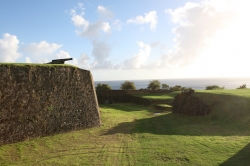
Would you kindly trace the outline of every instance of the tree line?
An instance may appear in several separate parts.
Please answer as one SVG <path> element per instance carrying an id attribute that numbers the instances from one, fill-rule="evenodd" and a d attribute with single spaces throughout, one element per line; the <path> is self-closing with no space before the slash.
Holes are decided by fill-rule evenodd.
<path id="1" fill-rule="evenodd" d="M 161 84 L 159 80 L 152 80 L 154 81 L 150 81 L 147 87 L 147 88 L 144 89 L 142 88 L 138 90 L 159 90 L 159 89 L 163 90 L 180 91 L 188 90 L 192 90 L 192 88 L 188 88 L 180 86 L 181 85 L 176 85 L 171 87 L 167 84 Z M 130 81 L 125 81 L 121 84 L 120 89 L 123 90 L 136 90 L 136 86 L 135 86 L 134 82 Z M 108 84 L 104 84 L 98 83 L 96 87 L 96 90 L 111 90 L 111 88 Z M 210 86 L 206 86 L 205 90 L 213 90 L 224 89 L 224 87 L 220 87 L 217 85 L 208 85 Z M 247 89 L 246 84 L 244 84 L 240 86 L 236 89 Z"/>
<path id="2" fill-rule="evenodd" d="M 160 90 L 158 89 L 167 90 L 178 91 L 192 89 L 190 88 L 181 87 L 180 85 L 176 85 L 172 87 L 171 87 L 167 84 L 161 84 L 159 80 L 152 80 L 154 81 L 150 81 L 147 87 L 148 88 L 143 89 L 143 88 L 138 90 Z M 134 82 L 130 81 L 125 81 L 121 84 L 120 89 L 123 90 L 136 90 L 136 86 L 135 86 Z M 96 90 L 111 90 L 111 88 L 108 84 L 104 84 L 98 83 L 96 87 Z"/>

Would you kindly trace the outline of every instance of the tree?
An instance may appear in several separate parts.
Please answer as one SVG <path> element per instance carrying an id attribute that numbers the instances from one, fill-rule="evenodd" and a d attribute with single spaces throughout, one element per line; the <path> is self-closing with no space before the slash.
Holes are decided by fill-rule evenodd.
<path id="1" fill-rule="evenodd" d="M 136 90 L 136 88 L 134 84 L 134 82 L 128 81 L 124 81 L 126 82 L 122 83 L 120 89 L 125 90 Z"/>
<path id="2" fill-rule="evenodd" d="M 171 92 L 172 91 L 181 91 L 182 89 L 183 88 L 179 85 L 174 85 L 176 86 L 170 87 Z"/>
<path id="3" fill-rule="evenodd" d="M 164 89 L 168 90 L 169 89 L 169 85 L 165 84 L 162 84 L 162 89 Z"/>
<path id="4" fill-rule="evenodd" d="M 204 90 L 209 90 L 220 89 L 224 89 L 224 87 L 220 87 L 217 85 L 210 85 L 205 87 L 207 88 Z"/>
<path id="5" fill-rule="evenodd" d="M 246 89 L 246 84 L 242 84 L 244 85 L 239 86 L 237 89 Z"/>
<path id="6" fill-rule="evenodd" d="M 96 90 L 111 90 L 111 88 L 108 84 L 104 84 L 98 83 L 96 87 Z"/>
<path id="7" fill-rule="evenodd" d="M 161 83 L 157 80 L 153 80 L 152 82 L 151 80 L 147 88 L 147 89 L 152 90 L 156 90 L 160 89 L 161 85 Z"/>

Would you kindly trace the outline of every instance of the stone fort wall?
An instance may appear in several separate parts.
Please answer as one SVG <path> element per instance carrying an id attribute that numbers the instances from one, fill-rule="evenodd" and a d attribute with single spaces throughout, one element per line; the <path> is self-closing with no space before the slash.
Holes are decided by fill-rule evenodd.
<path id="1" fill-rule="evenodd" d="M 100 116 L 98 104 L 92 77 L 90 71 L 85 70 L 66 65 L 28 65 L 6 64 L 0 64 L 0 145 L 17 142 L 37 137 L 41 137 L 69 131 L 83 129 L 98 126 L 100 125 Z"/>

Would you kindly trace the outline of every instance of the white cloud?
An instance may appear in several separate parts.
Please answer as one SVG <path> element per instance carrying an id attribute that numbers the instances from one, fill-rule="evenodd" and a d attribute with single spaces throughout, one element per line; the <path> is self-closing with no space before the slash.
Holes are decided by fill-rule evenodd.
<path id="1" fill-rule="evenodd" d="M 103 31 L 106 32 L 110 32 L 111 30 L 110 26 L 108 22 L 103 22 Z"/>
<path id="2" fill-rule="evenodd" d="M 152 30 L 156 30 L 157 20 L 158 20 L 157 13 L 156 11 L 151 11 L 148 13 L 143 14 L 146 16 L 142 17 L 144 16 L 138 16 L 135 18 L 134 18 L 127 20 L 127 23 L 141 24 L 145 24 L 149 23 L 150 25 L 150 29 Z"/>
<path id="3" fill-rule="evenodd" d="M 38 43 L 32 43 L 27 46 L 23 48 L 23 51 L 32 55 L 37 56 L 46 55 L 50 55 L 52 54 L 61 47 L 63 46 L 61 43 L 61 45 L 54 43 L 49 43 L 46 41 L 42 41 Z"/>
<path id="4" fill-rule="evenodd" d="M 49 43 L 46 41 L 42 41 L 38 43 L 34 43 L 28 44 L 29 45 L 23 47 L 22 50 L 27 56 L 26 58 L 26 62 L 28 63 L 32 61 L 33 63 L 33 61 L 37 63 L 47 63 L 51 61 L 52 59 L 61 58 L 68 58 L 69 56 L 70 55 L 66 52 L 61 50 L 58 52 L 58 50 L 63 46 L 61 43 L 61 45 L 54 43 Z"/>
<path id="5" fill-rule="evenodd" d="M 140 48 L 139 53 L 138 53 L 130 58 L 125 60 L 123 64 L 123 68 L 126 69 L 138 69 L 142 67 L 142 65 L 145 65 L 146 61 L 147 61 L 149 56 L 151 52 L 151 49 L 149 45 L 145 44 L 142 42 L 137 42 L 137 43 Z"/>
<path id="6" fill-rule="evenodd" d="M 56 54 L 58 55 L 56 55 L 58 59 L 70 58 L 70 57 L 69 53 L 62 50 L 61 50 Z"/>
<path id="7" fill-rule="evenodd" d="M 108 18 L 112 18 L 114 16 L 113 13 L 106 8 L 102 6 L 98 6 L 97 10 L 99 13 L 101 17 Z"/>
<path id="8" fill-rule="evenodd" d="M 97 37 L 101 35 L 101 29 L 103 32 L 104 28 L 104 25 L 102 21 L 99 21 L 95 22 L 89 25 L 87 29 L 83 30 L 77 30 L 76 33 L 80 36 L 86 37 L 90 39 L 96 38 Z"/>
<path id="9" fill-rule="evenodd" d="M 84 4 L 80 2 L 79 1 L 78 6 L 80 9 L 84 10 L 84 6 L 83 8 Z"/>
<path id="10" fill-rule="evenodd" d="M 94 57 L 94 61 L 90 66 L 91 69 L 118 69 L 119 67 L 119 65 L 117 64 L 115 64 L 109 59 L 110 55 L 111 49 L 110 45 L 104 42 L 105 41 L 93 40 L 92 45 L 93 45 L 92 56 Z"/>
<path id="11" fill-rule="evenodd" d="M 107 59 L 110 55 L 111 47 L 106 43 L 102 41 L 94 40 L 92 43 L 93 47 L 92 54 L 95 58 L 95 60 L 99 62 L 107 60 Z"/>
<path id="12" fill-rule="evenodd" d="M 18 52 L 19 45 L 18 47 L 19 41 L 16 36 L 5 33 L 4 35 L 3 33 L 3 37 L 4 38 L 0 39 L 0 61 L 5 62 L 15 62 L 16 60 L 17 59 L 22 56 L 22 54 Z"/>
<path id="13" fill-rule="evenodd" d="M 118 19 L 114 20 L 114 22 L 112 24 L 113 29 L 120 31 L 121 31 L 122 27 L 122 24 L 120 20 Z"/>
<path id="14" fill-rule="evenodd" d="M 31 59 L 28 57 L 25 58 L 26 62 L 27 63 L 32 63 Z"/>
<path id="15" fill-rule="evenodd" d="M 172 30 L 176 36 L 174 39 L 175 44 L 173 50 L 162 57 L 162 61 L 163 61 L 162 65 L 163 67 L 179 65 L 186 65 L 193 61 L 192 60 L 198 56 L 205 47 L 208 38 L 213 38 L 219 29 L 223 29 L 230 21 L 234 17 L 232 17 L 234 13 L 229 9 L 223 9 L 216 7 L 217 3 L 210 3 L 213 1 L 207 1 L 207 0 L 200 3 L 186 3 L 185 6 L 178 8 L 174 10 L 170 9 L 164 11 L 172 16 L 172 20 L 177 26 Z"/>
<path id="16" fill-rule="evenodd" d="M 158 41 L 156 42 L 154 42 L 149 45 L 152 47 L 158 47 L 162 44 Z"/>
<path id="17" fill-rule="evenodd" d="M 88 63 L 89 59 L 90 59 L 88 55 L 84 54 L 81 54 L 79 60 L 78 61 L 79 65 L 83 67 L 88 68 Z"/>
<path id="18" fill-rule="evenodd" d="M 84 31 L 85 30 L 88 28 L 89 24 L 89 22 L 83 18 L 83 16 L 76 14 L 74 15 L 73 15 L 71 19 L 76 27 L 83 27 Z"/>
<path id="19" fill-rule="evenodd" d="M 103 19 L 99 19 L 96 21 L 92 23 L 91 23 L 86 19 L 84 17 L 84 9 L 83 7 L 77 7 L 81 10 L 78 14 L 77 11 L 75 9 L 71 9 L 71 19 L 73 23 L 76 27 L 77 28 L 76 33 L 77 35 L 85 37 L 91 39 L 93 39 L 100 36 L 102 31 L 103 32 L 105 33 L 109 33 L 111 32 L 111 28 L 108 22 L 103 21 Z M 108 18 L 112 16 L 112 12 L 111 12 L 104 7 L 99 5 L 97 9 L 99 13 L 103 18 Z M 83 6 L 83 5 L 84 4 L 80 5 Z M 79 6 L 79 4 L 77 5 Z"/>

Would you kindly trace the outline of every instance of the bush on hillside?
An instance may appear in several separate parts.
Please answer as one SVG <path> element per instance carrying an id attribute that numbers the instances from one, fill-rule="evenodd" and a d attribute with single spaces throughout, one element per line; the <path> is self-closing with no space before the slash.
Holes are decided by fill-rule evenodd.
<path id="1" fill-rule="evenodd" d="M 108 84 L 104 84 L 98 83 L 96 87 L 96 90 L 111 90 L 111 88 Z"/>
<path id="2" fill-rule="evenodd" d="M 246 87 L 247 89 L 246 84 L 244 84 L 240 86 L 236 89 L 246 89 Z"/>
<path id="3" fill-rule="evenodd" d="M 162 88 L 160 89 L 169 90 L 170 86 L 166 84 L 162 84 Z"/>
<path id="4" fill-rule="evenodd" d="M 176 86 L 170 87 L 171 92 L 172 91 L 181 91 L 182 89 L 183 88 L 179 85 L 174 85 Z"/>
<path id="5" fill-rule="evenodd" d="M 206 90 L 213 90 L 220 89 L 224 89 L 224 87 L 220 87 L 217 85 L 208 85 L 210 86 L 206 86 Z"/>
<path id="6" fill-rule="evenodd" d="M 161 85 L 160 81 L 156 80 L 154 80 L 150 82 L 147 88 L 149 90 L 159 90 L 161 86 Z"/>
<path id="7" fill-rule="evenodd" d="M 184 91 L 194 91 L 191 87 L 187 88 L 185 87 L 181 87 L 181 90 Z"/>
<path id="8" fill-rule="evenodd" d="M 126 82 L 122 83 L 120 89 L 123 90 L 136 90 L 136 88 L 134 84 L 134 82 L 128 81 L 124 81 Z"/>

